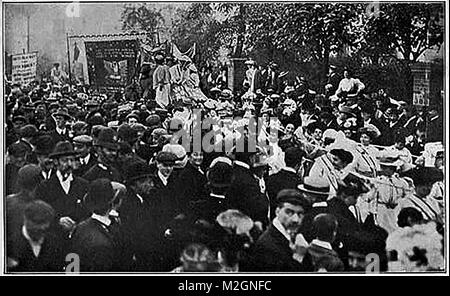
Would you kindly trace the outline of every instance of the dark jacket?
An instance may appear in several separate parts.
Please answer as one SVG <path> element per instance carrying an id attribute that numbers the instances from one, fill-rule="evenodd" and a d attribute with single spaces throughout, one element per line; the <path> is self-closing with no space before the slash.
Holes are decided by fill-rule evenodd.
<path id="1" fill-rule="evenodd" d="M 338 236 L 348 251 L 355 251 L 364 254 L 372 252 L 378 253 L 379 252 L 384 254 L 385 245 L 385 241 L 387 238 L 387 232 L 381 228 L 374 225 L 372 219 L 366 219 L 364 224 L 359 223 L 346 204 L 341 200 L 336 197 L 328 201 L 329 213 L 335 216 L 338 221 Z"/>
<path id="2" fill-rule="evenodd" d="M 260 236 L 255 245 L 253 251 L 250 261 L 250 271 L 267 272 L 307 272 L 313 270 L 311 258 L 307 253 L 301 263 L 293 259 L 293 252 L 290 248 L 289 241 L 271 224 L 266 231 Z"/>
<path id="3" fill-rule="evenodd" d="M 106 178 L 112 181 L 121 182 L 122 182 L 122 177 L 119 171 L 114 167 L 113 166 L 102 163 L 97 163 L 88 170 L 82 177 L 86 180 L 90 182 L 100 178 Z"/>
<path id="4" fill-rule="evenodd" d="M 130 239 L 130 250 L 136 257 L 135 270 L 152 271 L 156 271 L 160 270 L 161 255 L 158 253 L 165 249 L 162 245 L 164 231 L 163 226 L 159 224 L 160 218 L 159 201 L 154 193 L 140 198 L 133 192 L 131 188 L 127 188 L 127 194 L 120 207 L 119 212 L 122 223 L 123 229 L 128 235 Z"/>
<path id="5" fill-rule="evenodd" d="M 34 197 L 29 194 L 22 192 L 16 194 L 10 195 L 6 197 L 6 232 L 7 238 L 11 238 L 13 235 L 13 233 L 20 231 L 23 224 L 23 217 L 26 206 L 34 200 Z"/>
<path id="6" fill-rule="evenodd" d="M 127 249 L 122 239 L 119 227 L 113 223 L 108 226 L 93 218 L 89 218 L 77 225 L 71 236 L 71 241 L 70 252 L 78 254 L 80 258 L 80 272 L 97 272 L 120 271 L 127 270 L 130 265 L 127 254 Z"/>
<path id="7" fill-rule="evenodd" d="M 93 167 L 98 164 L 98 161 L 93 153 L 91 153 L 90 156 L 89 160 L 87 164 L 83 164 L 77 169 L 73 171 L 73 174 L 76 176 L 82 177 L 83 175 Z"/>
<path id="8" fill-rule="evenodd" d="M 227 194 L 227 197 L 231 204 L 232 208 L 239 210 L 250 217 L 255 221 L 259 221 L 266 225 L 268 224 L 269 201 L 267 196 L 260 191 L 260 187 L 258 182 L 250 170 L 238 165 L 234 165 L 233 169 L 234 173 L 234 180 Z"/>
<path id="9" fill-rule="evenodd" d="M 58 219 L 62 217 L 68 216 L 76 222 L 80 222 L 81 221 L 89 216 L 89 212 L 83 205 L 82 201 L 84 196 L 88 190 L 88 182 L 82 178 L 74 176 L 68 194 L 65 193 L 60 183 L 56 173 L 54 173 L 49 179 L 42 182 L 36 190 L 36 198 L 44 201 L 51 205 L 55 211 L 56 217 Z"/>
<path id="10" fill-rule="evenodd" d="M 47 233 L 38 256 L 36 257 L 33 252 L 31 245 L 24 236 L 22 232 L 22 228 L 20 228 L 14 232 L 9 240 L 6 252 L 8 257 L 19 263 L 17 266 L 6 269 L 10 272 L 62 272 L 65 264 L 64 257 L 64 248 L 63 243 L 60 238 L 51 233 Z"/>
<path id="11" fill-rule="evenodd" d="M 7 164 L 5 167 L 5 172 L 6 190 L 5 194 L 8 195 L 13 194 L 19 192 L 19 189 L 17 184 L 18 172 L 20 168 L 12 164 Z"/>
<path id="12" fill-rule="evenodd" d="M 188 162 L 185 167 L 180 173 L 174 183 L 175 192 L 179 205 L 182 210 L 189 210 L 191 206 L 193 201 L 198 200 L 205 196 L 206 196 L 207 192 L 205 187 L 207 180 L 205 174 L 201 172 L 191 164 Z"/>
<path id="13" fill-rule="evenodd" d="M 274 174 L 269 176 L 266 183 L 268 196 L 269 196 L 271 212 L 271 219 L 273 219 L 275 215 L 276 201 L 277 194 L 283 189 L 297 189 L 297 186 L 302 183 L 300 177 L 296 174 L 292 172 L 283 169 L 278 172 Z"/>
<path id="14" fill-rule="evenodd" d="M 344 265 L 337 253 L 333 250 L 331 250 L 315 244 L 310 244 L 309 249 L 308 247 L 308 252 L 311 256 L 314 268 L 314 271 L 318 271 L 324 268 L 328 272 L 337 272 L 344 271 Z"/>

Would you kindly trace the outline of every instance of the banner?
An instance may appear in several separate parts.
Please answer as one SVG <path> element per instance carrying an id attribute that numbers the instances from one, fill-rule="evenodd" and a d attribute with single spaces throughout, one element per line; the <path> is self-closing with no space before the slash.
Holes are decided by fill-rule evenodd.
<path id="1" fill-rule="evenodd" d="M 37 53 L 37 52 L 32 53 L 12 55 L 12 83 L 27 84 L 35 80 L 36 78 Z"/>
<path id="2" fill-rule="evenodd" d="M 84 46 L 86 51 L 87 64 L 89 79 L 89 84 L 101 87 L 124 87 L 128 84 L 135 73 L 136 59 L 138 54 L 139 46 L 138 40 L 112 40 L 108 41 L 91 41 L 85 42 Z"/>
<path id="3" fill-rule="evenodd" d="M 125 33 L 123 34 L 83 35 L 78 35 L 68 36 L 68 51 L 72 82 L 82 85 L 93 85 L 99 88 L 115 91 L 120 89 L 130 81 L 139 64 L 138 62 L 140 49 L 141 44 L 152 44 L 151 36 L 146 33 Z M 120 63 L 118 62 L 126 60 L 126 73 L 121 71 L 124 66 L 124 62 Z M 104 73 L 112 68 L 109 80 Z M 103 60 L 110 62 L 105 64 Z M 117 79 L 120 76 L 124 78 Z"/>

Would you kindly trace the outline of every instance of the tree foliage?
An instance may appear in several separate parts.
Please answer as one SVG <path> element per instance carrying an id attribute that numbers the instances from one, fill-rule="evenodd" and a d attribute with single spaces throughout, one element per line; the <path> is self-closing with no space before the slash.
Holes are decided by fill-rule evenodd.
<path id="1" fill-rule="evenodd" d="M 363 44 L 361 51 L 370 57 L 374 58 L 374 62 L 378 62 L 379 57 L 385 55 L 394 55 L 398 52 L 402 59 L 412 63 L 417 61 L 422 54 L 427 50 L 441 45 L 444 37 L 443 22 L 441 24 L 439 14 L 443 12 L 443 4 L 435 4 L 425 3 L 415 4 L 407 3 L 385 4 L 380 4 L 379 12 L 371 15 L 365 21 Z"/>
<path id="2" fill-rule="evenodd" d="M 157 30 L 158 26 L 164 23 L 164 20 L 161 14 L 161 12 L 153 8 L 148 7 L 144 2 L 140 4 L 125 4 L 121 16 L 122 30 L 128 32 L 133 32 L 144 31 L 149 33 L 153 33 Z"/>

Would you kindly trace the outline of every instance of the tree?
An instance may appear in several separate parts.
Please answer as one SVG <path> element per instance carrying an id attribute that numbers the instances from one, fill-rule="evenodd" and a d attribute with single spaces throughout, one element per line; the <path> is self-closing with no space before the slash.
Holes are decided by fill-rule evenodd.
<path id="1" fill-rule="evenodd" d="M 443 22 L 440 21 L 440 15 L 443 14 L 443 5 L 435 3 L 421 3 L 417 4 L 407 3 L 400 3 L 398 4 L 380 4 L 378 12 L 366 17 L 363 32 L 363 42 L 361 43 L 360 54 L 368 57 L 372 64 L 383 64 L 398 64 L 407 71 L 403 71 L 403 77 L 406 87 L 407 99 L 411 100 L 413 91 L 413 78 L 411 70 L 411 66 L 418 61 L 420 57 L 426 50 L 434 48 L 439 49 L 443 42 L 444 37 Z"/>
<path id="2" fill-rule="evenodd" d="M 329 58 L 331 53 L 337 53 L 343 49 L 344 45 L 353 43 L 357 39 L 358 35 L 355 31 L 351 29 L 357 19 L 360 8 L 359 4 L 333 3 L 323 3 L 319 4 L 305 3 L 297 3 L 293 4 L 255 4 L 251 10 L 255 13 L 250 17 L 249 24 L 251 35 L 249 39 L 256 47 L 272 44 L 275 50 L 280 50 L 286 52 L 293 52 L 297 59 L 304 62 L 312 61 L 320 66 L 321 70 L 318 76 L 320 86 L 324 85 L 329 65 Z"/>
<path id="3" fill-rule="evenodd" d="M 157 31 L 158 27 L 165 22 L 161 14 L 161 12 L 153 8 L 149 8 L 145 3 L 143 4 L 125 4 L 121 16 L 122 26 L 122 30 L 129 32 L 144 31 L 150 33 Z"/>

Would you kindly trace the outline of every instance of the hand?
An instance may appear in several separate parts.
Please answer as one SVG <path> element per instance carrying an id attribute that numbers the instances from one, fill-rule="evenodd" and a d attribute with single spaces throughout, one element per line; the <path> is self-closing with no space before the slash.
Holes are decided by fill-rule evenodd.
<path id="1" fill-rule="evenodd" d="M 291 248 L 298 257 L 303 258 L 307 252 L 307 250 L 309 246 L 308 242 L 305 240 L 304 236 L 300 233 L 296 235 L 296 236 L 294 244 L 291 243 Z"/>
<path id="2" fill-rule="evenodd" d="M 59 223 L 64 229 L 69 230 L 70 230 L 75 226 L 76 222 L 69 217 L 65 216 L 67 217 L 64 217 L 60 218 Z"/>
<path id="3" fill-rule="evenodd" d="M 7 267 L 8 269 L 17 267 L 19 264 L 19 262 L 14 259 L 10 257 L 8 257 L 7 260 Z"/>

